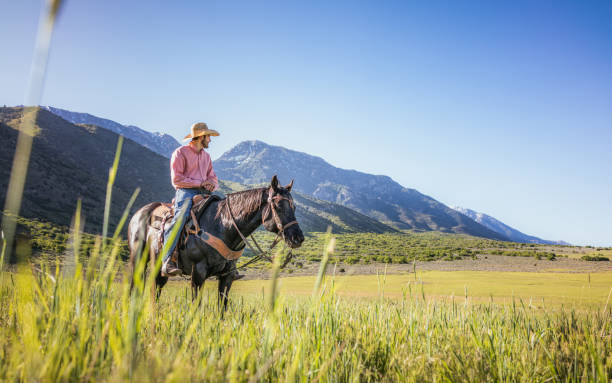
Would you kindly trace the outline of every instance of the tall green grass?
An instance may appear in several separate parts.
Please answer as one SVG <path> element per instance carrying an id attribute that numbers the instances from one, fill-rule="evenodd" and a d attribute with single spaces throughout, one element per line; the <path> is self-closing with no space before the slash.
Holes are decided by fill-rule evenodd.
<path id="1" fill-rule="evenodd" d="M 42 264 L 32 266 L 25 264 L 15 272 L 3 271 L 0 283 L 0 381 L 114 381 L 118 380 L 155 381 L 507 381 L 607 381 L 612 378 L 611 308 L 607 307 L 590 310 L 572 307 L 551 310 L 533 310 L 518 301 L 511 305 L 473 304 L 463 299 L 454 302 L 429 300 L 422 294 L 405 295 L 403 299 L 358 300 L 341 298 L 334 293 L 334 278 L 324 278 L 325 261 L 311 297 L 293 298 L 274 293 L 233 295 L 229 309 L 223 318 L 217 308 L 216 293 L 204 289 L 198 301 L 192 302 L 187 286 L 165 290 L 159 302 L 151 299 L 152 279 L 137 279 L 134 290 L 130 291 L 129 279 L 118 261 L 118 241 L 103 248 L 100 240 L 85 264 L 77 255 L 71 268 Z M 334 249 L 330 239 L 324 258 L 328 258 Z M 72 245 L 78 250 L 78 230 Z M 145 267 L 143 258 L 137 268 Z M 274 278 L 265 283 L 277 284 Z"/>

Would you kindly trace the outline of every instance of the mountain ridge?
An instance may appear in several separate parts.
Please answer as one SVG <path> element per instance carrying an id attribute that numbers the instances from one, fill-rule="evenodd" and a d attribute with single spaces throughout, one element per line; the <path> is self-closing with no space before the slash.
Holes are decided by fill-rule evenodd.
<path id="1" fill-rule="evenodd" d="M 501 240 L 509 240 L 504 236 L 491 230 L 430 197 L 423 194 L 414 189 L 406 188 L 385 175 L 373 175 L 353 170 L 342 169 L 335 167 L 319 157 L 254 140 L 239 143 L 214 161 L 215 172 L 222 178 L 245 184 L 255 184 L 263 182 L 275 174 L 284 179 L 296 179 L 294 189 L 316 198 L 344 205 L 400 230 L 435 231 L 466 234 Z"/>
<path id="2" fill-rule="evenodd" d="M 149 132 L 133 125 L 124 125 L 109 119 L 103 118 L 87 113 L 75 112 L 49 106 L 41 106 L 40 108 L 48 111 L 74 124 L 86 124 L 98 126 L 122 135 L 159 154 L 165 157 L 170 158 L 174 150 L 181 144 L 171 136 L 167 134 L 158 132 Z"/>
<path id="3" fill-rule="evenodd" d="M 562 241 L 558 241 L 546 240 L 520 232 L 520 231 L 508 225 L 489 215 L 469 209 L 456 206 L 452 208 L 494 231 L 504 235 L 514 242 L 525 243 L 547 244 L 552 245 L 570 245 L 569 243 Z"/>

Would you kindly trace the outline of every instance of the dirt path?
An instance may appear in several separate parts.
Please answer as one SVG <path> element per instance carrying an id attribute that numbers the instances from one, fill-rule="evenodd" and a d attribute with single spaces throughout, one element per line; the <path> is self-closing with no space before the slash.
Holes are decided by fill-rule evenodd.
<path id="1" fill-rule="evenodd" d="M 538 260 L 532 257 L 518 257 L 494 255 L 480 256 L 475 259 L 468 258 L 460 260 L 446 261 L 416 262 L 416 271 L 434 270 L 439 271 L 494 271 L 517 272 L 547 272 L 570 273 L 585 273 L 612 272 L 612 261 L 591 262 L 568 258 L 558 258 L 553 261 L 549 260 Z M 332 272 L 334 268 L 336 273 L 343 273 L 361 275 L 375 274 L 386 268 L 387 274 L 403 274 L 413 272 L 413 264 L 385 264 L 377 263 L 352 265 L 340 263 L 336 265 L 332 264 L 328 265 L 328 272 Z M 281 277 L 287 276 L 316 275 L 320 267 L 318 262 L 305 262 L 301 268 L 294 268 L 281 272 Z M 267 269 L 249 269 L 241 273 L 246 274 L 246 279 L 266 279 L 269 273 Z"/>

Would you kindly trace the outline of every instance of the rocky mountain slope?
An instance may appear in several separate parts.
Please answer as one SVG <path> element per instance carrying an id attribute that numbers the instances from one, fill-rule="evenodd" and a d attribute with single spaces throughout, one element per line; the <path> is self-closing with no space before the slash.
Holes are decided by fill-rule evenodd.
<path id="1" fill-rule="evenodd" d="M 257 141 L 245 141 L 232 148 L 214 162 L 215 171 L 222 178 L 245 184 L 257 184 L 270 179 L 275 174 L 286 180 L 295 179 L 294 189 L 300 192 L 317 198 L 346 206 L 398 229 L 460 233 L 495 239 L 508 240 L 506 236 L 498 233 L 476 222 L 470 218 L 413 189 L 405 188 L 385 175 L 372 175 L 356 171 L 337 168 L 327 163 L 321 158 Z"/>
<path id="2" fill-rule="evenodd" d="M 569 243 L 562 241 L 552 241 L 543 239 L 525 234 L 484 213 L 477 212 L 473 210 L 460 207 L 452 207 L 456 210 L 488 228 L 505 236 L 514 242 L 525 243 L 547 244 L 552 245 L 569 245 Z"/>
<path id="3" fill-rule="evenodd" d="M 173 151 L 180 145 L 178 141 L 171 136 L 167 134 L 157 132 L 153 133 L 144 130 L 138 127 L 130 125 L 123 125 L 111 120 L 102 118 L 86 113 L 79 113 L 49 106 L 43 106 L 42 108 L 74 124 L 85 124 L 94 125 L 114 132 L 132 140 L 149 149 L 165 157 L 170 158 Z"/>

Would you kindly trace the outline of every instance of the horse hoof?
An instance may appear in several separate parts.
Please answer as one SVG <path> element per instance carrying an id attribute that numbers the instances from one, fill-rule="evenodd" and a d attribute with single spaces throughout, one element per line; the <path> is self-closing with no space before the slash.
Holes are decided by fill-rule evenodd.
<path id="1" fill-rule="evenodd" d="M 245 275 L 237 274 L 233 276 L 233 280 L 237 280 L 241 279 L 245 277 Z"/>

